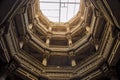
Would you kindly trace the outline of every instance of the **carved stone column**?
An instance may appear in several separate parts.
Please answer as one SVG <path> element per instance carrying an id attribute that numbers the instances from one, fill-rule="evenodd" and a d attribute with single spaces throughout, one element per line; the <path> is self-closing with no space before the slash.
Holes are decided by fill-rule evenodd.
<path id="1" fill-rule="evenodd" d="M 91 33 L 91 30 L 90 26 L 87 26 L 86 29 L 87 33 Z"/>
<path id="2" fill-rule="evenodd" d="M 29 24 L 29 29 L 32 29 L 33 27 L 33 25 L 31 24 Z"/>
<path id="3" fill-rule="evenodd" d="M 46 45 L 49 46 L 51 37 L 52 35 L 49 31 L 46 38 Z"/>
<path id="4" fill-rule="evenodd" d="M 67 32 L 68 33 L 70 33 L 70 28 L 69 24 L 65 24 Z"/>
<path id="5" fill-rule="evenodd" d="M 74 51 L 70 51 L 69 54 L 71 61 L 71 66 L 76 66 L 75 55 L 74 56 Z"/>
<path id="6" fill-rule="evenodd" d="M 72 40 L 70 39 L 68 39 L 68 43 L 70 47 L 72 44 Z"/>
<path id="7" fill-rule="evenodd" d="M 46 40 L 46 45 L 48 45 L 49 47 L 50 42 L 50 38 L 48 36 Z"/>
<path id="8" fill-rule="evenodd" d="M 70 35 L 70 34 L 67 35 L 68 42 L 69 48 L 72 44 L 72 39 Z"/>
<path id="9" fill-rule="evenodd" d="M 44 66 L 47 66 L 48 62 L 47 64 L 48 61 L 47 60 L 50 55 L 49 53 L 51 53 L 49 51 L 45 50 L 43 58 L 42 63 Z"/>
<path id="10" fill-rule="evenodd" d="M 22 49 L 22 48 L 24 44 L 22 40 L 19 44 L 21 49 Z"/>
<path id="11" fill-rule="evenodd" d="M 70 32 L 70 28 L 68 27 L 66 28 L 68 33 Z"/>
<path id="12" fill-rule="evenodd" d="M 47 58 L 45 58 L 47 57 L 43 58 L 42 64 L 45 66 L 47 66 Z"/>
<path id="13" fill-rule="evenodd" d="M 71 60 L 71 66 L 76 66 L 76 62 L 74 58 Z"/>
<path id="14" fill-rule="evenodd" d="M 99 46 L 98 44 L 95 44 L 95 49 L 98 50 Z"/>

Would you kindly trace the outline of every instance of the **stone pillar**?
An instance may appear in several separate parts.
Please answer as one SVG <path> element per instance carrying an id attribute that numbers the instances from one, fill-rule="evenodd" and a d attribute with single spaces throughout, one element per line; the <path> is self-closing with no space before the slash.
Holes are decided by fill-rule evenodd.
<path id="1" fill-rule="evenodd" d="M 45 58 L 47 57 L 43 58 L 42 64 L 45 66 L 47 66 L 47 58 Z"/>
<path id="2" fill-rule="evenodd" d="M 51 37 L 52 35 L 49 31 L 47 34 L 46 41 L 46 45 L 49 46 Z"/>
<path id="3" fill-rule="evenodd" d="M 46 40 L 46 45 L 48 45 L 49 47 L 50 42 L 50 38 L 48 36 Z"/>
<path id="4" fill-rule="evenodd" d="M 71 66 L 76 66 L 76 62 L 75 59 L 72 59 L 71 62 Z"/>
<path id="5" fill-rule="evenodd" d="M 90 27 L 88 26 L 87 25 L 86 30 L 89 34 L 91 31 Z"/>
<path id="6" fill-rule="evenodd" d="M 33 25 L 31 24 L 29 24 L 29 29 L 32 29 L 33 27 Z"/>
<path id="7" fill-rule="evenodd" d="M 95 44 L 95 48 L 97 51 L 99 47 L 98 44 Z"/>
<path id="8" fill-rule="evenodd" d="M 70 39 L 68 39 L 68 43 L 70 47 L 72 44 L 72 40 Z"/>
<path id="9" fill-rule="evenodd" d="M 67 32 L 68 34 L 70 32 L 70 28 L 68 23 L 66 24 L 65 24 Z"/>
<path id="10" fill-rule="evenodd" d="M 52 27 L 50 25 L 49 27 L 46 40 L 46 44 L 48 47 L 50 43 L 51 33 Z M 51 22 L 51 24 L 52 24 L 52 23 Z"/>
<path id="11" fill-rule="evenodd" d="M 69 56 L 71 60 L 71 65 L 72 67 L 77 65 L 76 64 L 76 63 L 74 51 L 73 50 L 69 52 Z"/>
<path id="12" fill-rule="evenodd" d="M 23 42 L 22 40 L 19 44 L 20 46 L 20 48 L 22 48 L 24 43 Z"/>
<path id="13" fill-rule="evenodd" d="M 68 42 L 69 48 L 72 44 L 72 40 L 70 34 L 67 35 Z"/>

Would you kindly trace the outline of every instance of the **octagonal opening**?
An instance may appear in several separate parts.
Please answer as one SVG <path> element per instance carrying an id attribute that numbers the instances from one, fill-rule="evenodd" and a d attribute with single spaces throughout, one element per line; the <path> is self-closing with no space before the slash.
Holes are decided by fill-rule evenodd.
<path id="1" fill-rule="evenodd" d="M 40 2 L 40 9 L 44 15 L 45 16 L 51 21 L 54 22 L 67 22 L 78 13 L 80 5 L 80 0 L 39 0 Z"/>

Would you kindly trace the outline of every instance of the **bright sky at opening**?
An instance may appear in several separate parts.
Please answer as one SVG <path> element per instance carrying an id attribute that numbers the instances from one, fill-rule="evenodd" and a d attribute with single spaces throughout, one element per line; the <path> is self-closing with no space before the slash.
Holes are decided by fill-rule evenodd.
<path id="1" fill-rule="evenodd" d="M 72 17 L 76 15 L 79 10 L 80 2 L 80 0 L 40 0 L 40 8 L 42 12 L 50 21 L 55 22 L 65 22 L 69 21 Z"/>

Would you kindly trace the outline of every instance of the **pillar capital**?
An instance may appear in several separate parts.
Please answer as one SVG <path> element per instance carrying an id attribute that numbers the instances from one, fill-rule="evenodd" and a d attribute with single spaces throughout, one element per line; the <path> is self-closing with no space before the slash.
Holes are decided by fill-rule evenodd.
<path id="1" fill-rule="evenodd" d="M 71 34 L 68 34 L 66 35 L 67 39 L 71 39 Z"/>
<path id="2" fill-rule="evenodd" d="M 70 58 L 74 58 L 75 57 L 74 50 L 71 50 L 71 52 L 70 50 L 68 54 Z"/>

